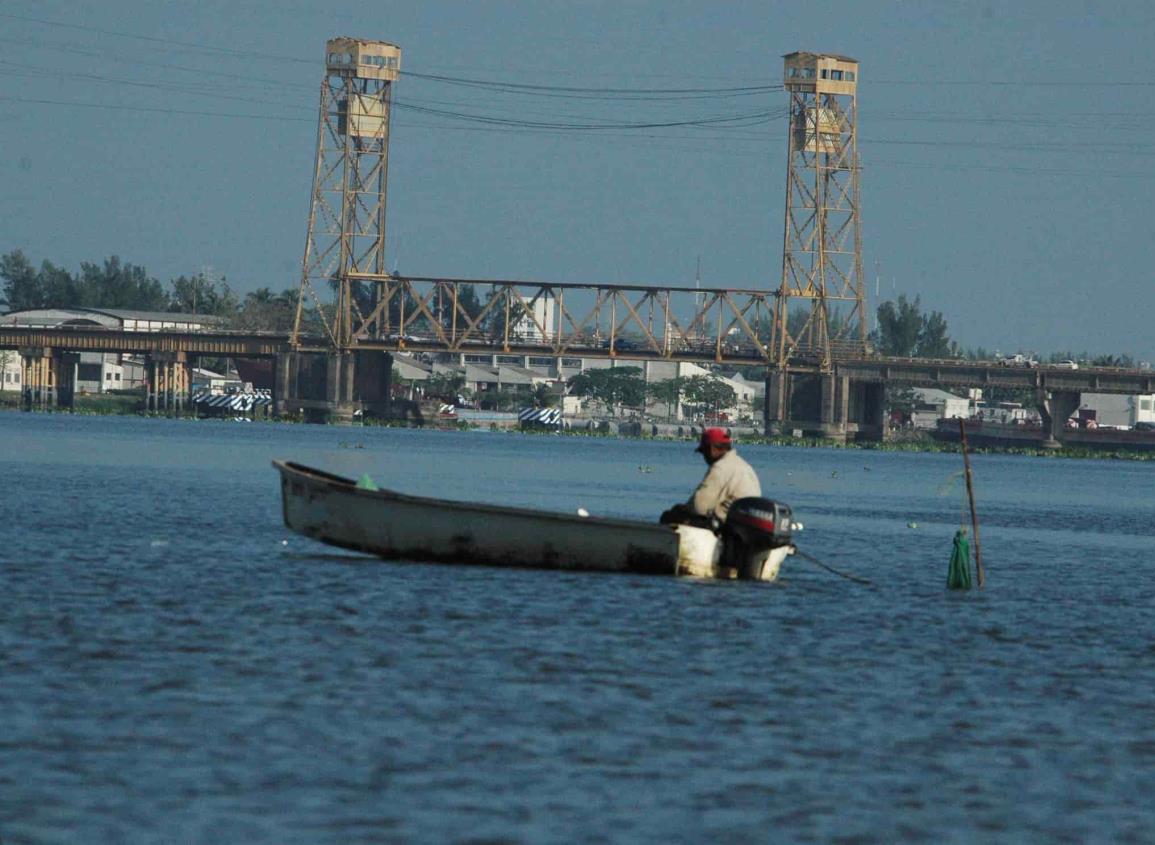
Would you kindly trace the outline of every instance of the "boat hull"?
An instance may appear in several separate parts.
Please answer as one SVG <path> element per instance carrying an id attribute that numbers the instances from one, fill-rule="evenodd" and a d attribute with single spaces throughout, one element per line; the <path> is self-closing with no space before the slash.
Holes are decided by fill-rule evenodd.
<path id="1" fill-rule="evenodd" d="M 321 542 L 390 559 L 493 566 L 737 578 L 737 573 L 720 563 L 721 545 L 713 532 L 704 529 L 591 517 L 475 503 L 456 502 L 360 488 L 352 480 L 288 462 L 273 462 L 280 474 L 284 522 L 291 530 Z M 761 580 L 773 580 L 792 546 L 770 550 L 761 571 Z"/>

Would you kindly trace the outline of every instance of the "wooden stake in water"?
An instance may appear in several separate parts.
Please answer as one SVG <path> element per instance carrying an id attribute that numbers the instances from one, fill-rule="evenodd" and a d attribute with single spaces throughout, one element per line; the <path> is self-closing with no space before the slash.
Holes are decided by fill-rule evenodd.
<path id="1" fill-rule="evenodd" d="M 969 461 L 968 448 L 964 418 L 958 418 L 964 462 L 966 485 L 973 531 L 977 581 L 980 590 L 984 585 L 984 573 L 981 558 L 981 550 L 977 517 L 975 506 L 973 490 L 972 473 Z"/>

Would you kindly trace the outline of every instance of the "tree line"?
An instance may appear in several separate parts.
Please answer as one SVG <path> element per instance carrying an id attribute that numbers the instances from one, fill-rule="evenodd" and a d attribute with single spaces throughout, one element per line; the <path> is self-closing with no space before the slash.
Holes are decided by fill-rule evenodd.
<path id="1" fill-rule="evenodd" d="M 45 259 L 38 267 L 19 249 L 0 256 L 1 303 L 10 311 L 55 308 L 98 308 L 189 314 L 217 317 L 224 328 L 249 331 L 291 331 L 300 297 L 296 287 L 276 292 L 266 286 L 240 296 L 224 279 L 216 280 L 203 273 L 177 276 L 164 285 L 143 267 L 112 256 L 99 263 L 83 262 L 75 274 Z M 390 325 L 398 326 L 404 314 L 409 331 L 429 330 L 428 318 L 412 319 L 417 310 L 413 298 L 409 294 L 391 299 L 385 316 Z M 508 308 L 494 307 L 481 328 L 493 336 L 503 336 L 507 326 L 523 319 L 527 309 L 518 302 Z M 496 289 L 483 304 L 471 286 L 465 286 L 458 294 L 458 326 L 462 325 L 460 310 L 474 320 L 497 293 Z M 320 321 L 332 319 L 331 305 L 321 303 L 321 312 L 308 300 L 302 310 L 302 327 L 305 332 L 320 333 Z M 371 283 L 359 282 L 353 284 L 353 298 L 362 315 L 372 312 L 376 293 Z M 453 323 L 453 304 L 436 298 L 431 304 L 435 320 L 447 328 Z"/>
<path id="2" fill-rule="evenodd" d="M 248 331 L 290 331 L 296 316 L 300 291 L 295 287 L 276 292 L 266 286 L 242 295 L 233 290 L 225 279 L 213 279 L 203 273 L 177 276 L 165 284 L 149 274 L 145 268 L 112 255 L 101 262 L 83 262 L 75 273 L 44 259 L 38 267 L 19 249 L 0 256 L 0 279 L 7 310 L 80 307 L 197 314 L 217 317 L 224 328 Z M 898 357 L 991 359 L 994 354 L 982 348 L 963 349 L 950 337 L 947 321 L 942 312 L 923 309 L 919 296 L 911 300 L 901 294 L 896 300 L 883 302 L 876 310 L 876 327 L 870 334 L 870 346 L 879 354 Z M 526 316 L 526 308 L 519 302 L 491 309 L 481 327 L 490 336 L 499 337 Z M 1053 362 L 1069 358 L 1093 365 L 1127 367 L 1136 365 L 1132 356 L 1061 352 L 1046 357 Z M 429 329 L 428 320 L 410 322 L 415 310 L 412 298 L 393 297 L 385 315 L 391 325 L 398 325 L 403 313 L 411 330 Z M 495 289 L 483 303 L 471 286 L 460 290 L 457 307 L 474 319 L 499 292 Z M 352 294 L 363 314 L 372 311 L 375 292 L 368 283 L 356 283 Z M 307 302 L 302 315 L 304 331 L 321 332 L 320 321 L 332 315 L 318 312 Z M 435 320 L 447 328 L 453 320 L 453 304 L 436 300 L 431 303 Z M 789 330 L 796 335 L 808 319 L 808 309 L 799 308 L 789 314 Z M 764 341 L 769 340 L 770 326 L 759 324 L 754 328 Z M 835 333 L 843 318 L 836 311 L 830 315 L 831 330 Z"/>
<path id="3" fill-rule="evenodd" d="M 287 331 L 292 328 L 297 308 L 298 290 L 289 288 L 277 294 L 267 287 L 242 295 L 234 292 L 225 279 L 212 279 L 202 273 L 189 276 L 181 275 L 164 284 L 149 274 L 145 268 L 112 256 L 99 263 L 82 262 L 78 273 L 73 273 L 45 259 L 37 268 L 21 250 L 15 250 L 0 257 L 0 279 L 3 283 L 3 297 L 10 311 L 52 308 L 95 308 L 194 314 L 217 317 L 225 328 L 259 331 Z"/>

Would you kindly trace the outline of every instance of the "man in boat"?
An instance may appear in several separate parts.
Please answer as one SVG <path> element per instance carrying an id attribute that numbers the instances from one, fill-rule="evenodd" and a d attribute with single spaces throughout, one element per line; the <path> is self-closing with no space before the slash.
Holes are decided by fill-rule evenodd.
<path id="1" fill-rule="evenodd" d="M 707 472 L 687 503 L 676 505 L 662 514 L 660 521 L 664 524 L 688 524 L 703 527 L 715 527 L 725 522 L 731 503 L 738 499 L 761 496 L 761 485 L 753 468 L 734 451 L 732 439 L 724 428 L 708 428 L 703 430 L 696 452 L 701 453 L 708 466 Z"/>

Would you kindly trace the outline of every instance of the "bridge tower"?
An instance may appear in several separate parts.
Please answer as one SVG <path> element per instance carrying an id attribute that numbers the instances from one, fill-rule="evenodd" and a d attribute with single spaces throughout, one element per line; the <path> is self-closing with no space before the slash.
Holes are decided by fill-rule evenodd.
<path id="1" fill-rule="evenodd" d="M 361 313 L 349 273 L 385 274 L 386 195 L 392 88 L 400 73 L 401 50 L 392 43 L 340 37 L 326 42 L 326 75 L 321 85 L 315 171 L 292 345 L 299 348 L 302 333 L 307 329 L 304 316 L 312 311 L 336 351 L 348 351 L 355 343 L 354 316 Z"/>
<path id="2" fill-rule="evenodd" d="M 862 275 L 856 97 L 858 61 L 841 55 L 796 52 L 784 55 L 784 86 L 790 97 L 790 115 L 783 257 L 781 284 L 775 312 L 776 362 L 784 369 L 795 356 L 818 361 L 820 371 L 829 373 L 835 353 L 863 354 L 866 347 L 866 318 Z M 805 322 L 790 321 L 790 306 L 796 300 L 806 301 Z"/>

